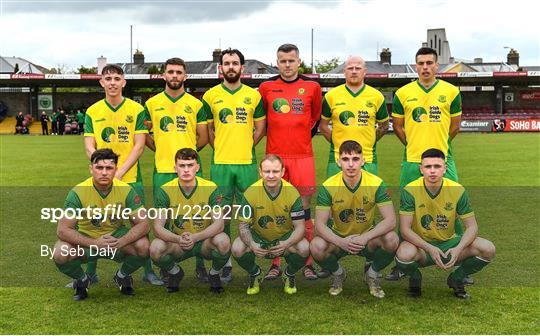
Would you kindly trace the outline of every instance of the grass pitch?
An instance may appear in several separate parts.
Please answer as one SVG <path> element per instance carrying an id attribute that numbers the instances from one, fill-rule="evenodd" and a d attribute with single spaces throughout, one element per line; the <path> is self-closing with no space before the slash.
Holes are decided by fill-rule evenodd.
<path id="1" fill-rule="evenodd" d="M 433 268 L 424 269 L 423 297 L 415 300 L 406 297 L 407 280 L 383 283 L 387 298 L 379 300 L 370 296 L 361 277 L 363 260 L 353 257 L 341 259 L 349 274 L 342 295 L 332 298 L 328 293 L 329 279 L 307 282 L 299 275 L 298 294 L 290 297 L 283 293 L 281 282 L 263 282 L 260 295 L 249 297 L 245 294 L 246 274 L 235 264 L 233 281 L 219 298 L 210 294 L 206 285 L 198 284 L 193 275 L 193 260 L 185 261 L 186 276 L 181 284 L 181 291 L 170 296 L 164 289 L 144 284 L 140 281 L 141 270 L 134 275 L 137 295 L 131 298 L 123 297 L 112 284 L 112 275 L 117 266 L 114 262 L 100 260 L 98 270 L 101 280 L 98 285 L 90 288 L 89 297 L 85 302 L 72 302 L 72 291 L 63 287 L 69 280 L 57 271 L 52 261 L 40 255 L 40 244 L 54 245 L 56 225 L 40 219 L 40 208 L 45 207 L 61 207 L 67 191 L 88 176 L 88 164 L 83 148 L 82 137 L 0 136 L 0 333 L 5 334 L 160 334 L 164 333 L 287 334 L 346 334 L 369 333 L 383 334 L 438 333 L 467 334 L 539 334 L 540 326 L 537 321 L 540 308 L 540 231 L 539 227 L 540 181 L 540 136 L 536 134 L 460 134 L 454 142 L 455 155 L 461 183 L 468 187 L 480 228 L 479 235 L 493 241 L 497 248 L 497 256 L 493 263 L 474 277 L 476 284 L 467 288 L 473 299 L 466 302 L 455 299 L 445 284 L 447 273 Z M 384 137 L 377 146 L 380 175 L 389 186 L 397 186 L 403 147 L 392 134 Z M 318 184 L 324 180 L 329 146 L 320 135 L 314 138 Z M 151 186 L 152 159 L 151 151 L 146 151 L 141 161 L 145 185 Z M 210 149 L 206 148 L 202 155 L 204 173 L 208 177 Z M 257 148 L 259 158 L 265 148 L 262 142 Z M 147 198 L 151 206 L 151 189 L 147 188 Z M 394 192 L 393 202 L 398 205 L 398 194 Z"/>

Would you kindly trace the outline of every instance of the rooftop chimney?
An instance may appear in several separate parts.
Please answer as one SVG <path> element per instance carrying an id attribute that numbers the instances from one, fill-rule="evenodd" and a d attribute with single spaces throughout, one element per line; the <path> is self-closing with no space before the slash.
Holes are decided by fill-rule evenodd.
<path id="1" fill-rule="evenodd" d="M 144 54 L 139 50 L 137 48 L 133 56 L 133 63 L 136 64 L 144 64 L 145 62 Z"/>
<path id="2" fill-rule="evenodd" d="M 389 48 L 383 48 L 380 54 L 380 61 L 382 64 L 386 64 L 390 65 L 391 63 L 391 52 Z"/>
<path id="3" fill-rule="evenodd" d="M 97 58 L 97 73 L 100 74 L 101 74 L 103 68 L 106 66 L 107 62 L 107 58 L 102 56 L 101 56 Z"/>
<path id="4" fill-rule="evenodd" d="M 511 65 L 513 64 L 519 66 L 519 54 L 515 49 L 511 48 L 507 56 L 507 63 Z"/>
<path id="5" fill-rule="evenodd" d="M 212 62 L 219 63 L 220 61 L 221 53 L 221 49 L 217 48 L 213 50 L 212 57 Z"/>
<path id="6" fill-rule="evenodd" d="M 474 58 L 474 63 L 479 64 L 483 63 L 483 58 Z"/>

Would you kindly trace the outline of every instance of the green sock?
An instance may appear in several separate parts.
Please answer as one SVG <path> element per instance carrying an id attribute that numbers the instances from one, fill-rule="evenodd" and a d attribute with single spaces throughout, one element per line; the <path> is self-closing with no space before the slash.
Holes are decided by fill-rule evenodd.
<path id="1" fill-rule="evenodd" d="M 489 261 L 486 261 L 476 256 L 470 257 L 462 261 L 461 265 L 457 269 L 452 272 L 451 276 L 455 279 L 461 281 L 465 278 L 472 274 L 476 273 L 483 269 L 483 268 L 489 264 Z"/>
<path id="2" fill-rule="evenodd" d="M 165 271 L 168 271 L 174 267 L 175 262 L 175 258 L 170 254 L 167 254 L 163 256 L 157 261 L 155 261 L 155 264 L 161 269 Z"/>
<path id="3" fill-rule="evenodd" d="M 197 268 L 201 268 L 205 267 L 204 263 L 204 259 L 201 257 L 197 256 L 196 259 L 196 266 Z"/>
<path id="4" fill-rule="evenodd" d="M 373 260 L 372 267 L 375 272 L 379 272 L 390 264 L 394 259 L 394 253 L 390 253 L 386 251 L 383 248 L 379 247 L 374 251 L 374 256 Z M 366 261 L 367 263 L 367 259 L 366 257 Z"/>
<path id="5" fill-rule="evenodd" d="M 82 264 L 80 259 L 74 259 L 62 264 L 60 264 L 56 263 L 57 268 L 64 274 L 74 279 L 82 279 L 85 275 L 85 273 L 82 268 L 81 265 Z"/>
<path id="6" fill-rule="evenodd" d="M 322 268 L 329 271 L 333 273 L 337 271 L 339 268 L 338 259 L 336 255 L 331 253 L 327 259 L 320 261 L 316 261 Z"/>
<path id="7" fill-rule="evenodd" d="M 214 250 L 211 252 L 212 258 L 212 267 L 215 271 L 220 270 L 222 269 L 227 262 L 231 254 L 230 252 L 225 254 L 225 255 L 220 254 L 218 251 Z"/>
<path id="8" fill-rule="evenodd" d="M 301 269 L 305 264 L 306 258 L 294 253 L 289 254 L 284 257 L 288 264 L 286 270 L 287 274 L 292 275 L 293 275 Z"/>
<path id="9" fill-rule="evenodd" d="M 415 279 L 421 278 L 421 274 L 419 270 L 419 263 L 415 261 L 405 263 L 396 258 L 395 257 L 396 263 L 396 265 L 398 269 L 408 276 L 412 278 L 417 278 Z"/>
<path id="10" fill-rule="evenodd" d="M 143 266 L 144 268 L 144 272 L 145 274 L 152 273 L 154 272 L 152 266 L 152 261 L 150 257 L 147 257 L 145 261 Z"/>
<path id="11" fill-rule="evenodd" d="M 123 260 L 122 267 L 121 265 L 120 271 L 126 276 L 131 274 L 144 265 L 145 261 L 147 260 L 146 257 L 133 256 L 129 255 L 124 257 Z"/>
<path id="12" fill-rule="evenodd" d="M 255 262 L 255 254 L 252 252 L 248 252 L 238 258 L 235 257 L 235 259 L 241 267 L 245 270 L 251 275 L 252 275 L 256 274 L 259 268 L 259 267 Z"/>
<path id="13" fill-rule="evenodd" d="M 86 268 L 86 274 L 92 275 L 96 274 L 97 264 L 97 259 L 92 258 L 88 260 Z"/>

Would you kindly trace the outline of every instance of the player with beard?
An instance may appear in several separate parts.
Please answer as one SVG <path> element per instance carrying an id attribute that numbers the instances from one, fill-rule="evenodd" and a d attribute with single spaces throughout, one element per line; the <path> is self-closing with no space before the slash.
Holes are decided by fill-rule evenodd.
<path id="1" fill-rule="evenodd" d="M 149 134 L 146 139 L 146 145 L 155 152 L 155 164 L 153 176 L 154 199 L 156 199 L 156 193 L 162 185 L 176 178 L 174 155 L 180 148 L 189 148 L 200 151 L 208 142 L 208 136 L 206 115 L 202 106 L 202 102 L 185 91 L 184 84 L 187 74 L 186 63 L 180 58 L 169 58 L 165 63 L 163 78 L 166 83 L 165 90 L 151 98 L 145 104 L 146 119 L 148 128 L 153 130 L 153 137 Z M 197 257 L 195 275 L 202 282 L 209 282 L 208 275 L 202 258 Z M 202 169 L 196 174 L 202 177 Z"/>
<path id="2" fill-rule="evenodd" d="M 313 226 L 310 209 L 311 197 L 316 190 L 315 167 L 311 139 L 317 128 L 317 124 L 320 118 L 322 105 L 322 92 L 319 84 L 305 76 L 299 75 L 298 70 L 301 63 L 297 46 L 290 44 L 282 44 L 277 51 L 277 63 L 280 75 L 266 82 L 262 83 L 259 89 L 263 99 L 268 121 L 266 153 L 279 155 L 283 160 L 285 171 L 283 178 L 289 182 L 297 188 L 302 198 L 305 218 L 305 236 L 310 242 L 313 237 Z M 276 258 L 264 279 L 268 280 L 277 279 L 281 275 L 280 258 Z M 307 279 L 316 280 L 317 276 L 312 266 L 313 260 L 309 257 L 304 268 L 304 275 Z"/>
<path id="3" fill-rule="evenodd" d="M 239 50 L 230 48 L 221 52 L 219 69 L 224 78 L 223 82 L 207 91 L 203 97 L 203 105 L 207 116 L 209 136 L 209 143 L 214 148 L 211 164 L 211 180 L 223 189 L 226 202 L 233 203 L 233 198 L 240 200 L 243 192 L 258 179 L 254 147 L 263 137 L 265 129 L 265 116 L 261 96 L 258 91 L 242 84 L 240 79 L 244 66 L 244 56 Z M 229 260 L 222 273 L 222 281 L 228 284 L 232 279 L 232 267 Z M 230 236 L 230 220 L 226 220 L 224 231 Z"/>

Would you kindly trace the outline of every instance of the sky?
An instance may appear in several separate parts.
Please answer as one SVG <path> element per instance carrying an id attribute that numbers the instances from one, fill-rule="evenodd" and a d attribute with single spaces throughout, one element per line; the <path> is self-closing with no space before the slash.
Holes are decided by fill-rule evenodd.
<path id="1" fill-rule="evenodd" d="M 171 57 L 180 57 L 187 61 L 210 60 L 213 49 L 231 47 L 240 49 L 248 59 L 256 59 L 269 64 L 275 64 L 277 46 L 284 43 L 295 43 L 300 49 L 300 56 L 307 64 L 311 63 L 311 30 L 314 30 L 313 57 L 318 63 L 338 56 L 343 61 L 350 55 L 359 55 L 369 61 L 377 60 L 377 52 L 384 48 L 391 48 L 393 64 L 414 63 L 414 53 L 426 41 L 427 29 L 445 28 L 452 55 L 456 58 L 470 60 L 480 56 L 486 62 L 506 62 L 507 46 L 516 49 L 520 54 L 520 65 L 540 65 L 540 31 L 537 14 L 532 1 L 426 0 L 404 0 L 400 1 L 366 0 L 306 1 L 261 0 L 159 0 L 155 1 L 89 0 L 0 0 L 0 55 L 21 57 L 48 68 L 55 67 L 75 69 L 82 65 L 87 67 L 96 66 L 96 58 L 103 55 L 111 63 L 130 62 L 130 26 L 133 26 L 133 50 L 138 49 L 144 53 L 146 62 L 161 62 Z"/>

